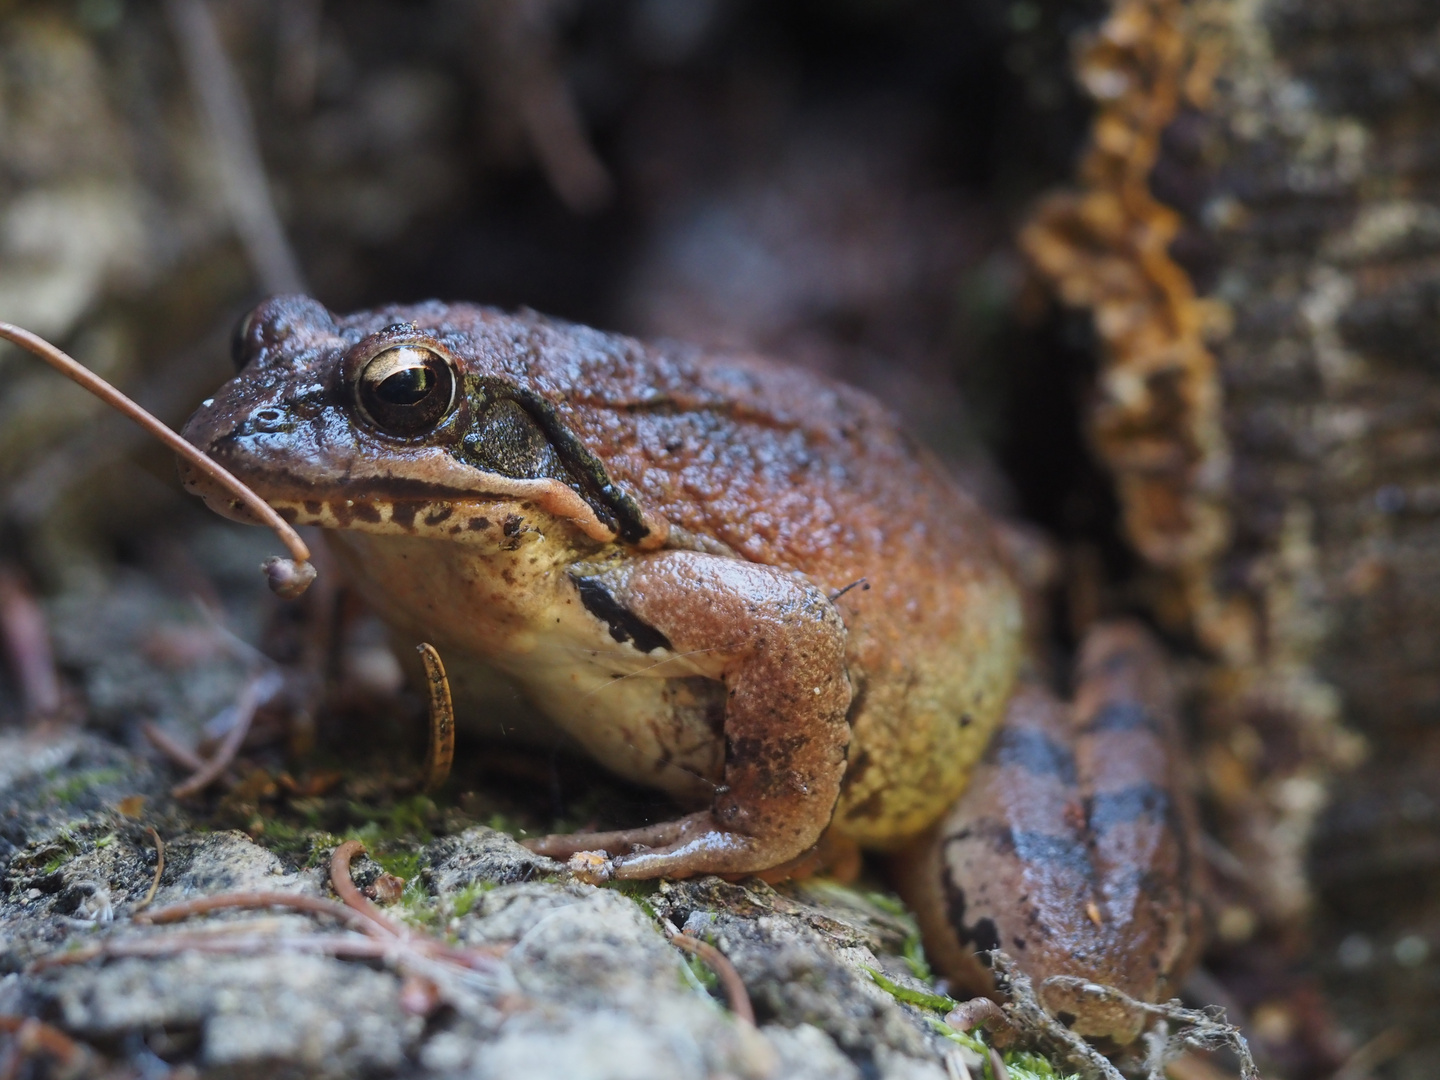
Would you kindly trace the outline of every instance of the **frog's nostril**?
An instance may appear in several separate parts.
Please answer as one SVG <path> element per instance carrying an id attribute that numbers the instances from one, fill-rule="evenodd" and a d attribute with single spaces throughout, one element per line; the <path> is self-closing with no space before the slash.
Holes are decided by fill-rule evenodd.
<path id="1" fill-rule="evenodd" d="M 271 408 L 267 407 L 259 410 L 252 415 L 253 422 L 256 429 L 261 432 L 276 432 L 283 428 L 285 419 L 283 411 L 277 408 Z"/>

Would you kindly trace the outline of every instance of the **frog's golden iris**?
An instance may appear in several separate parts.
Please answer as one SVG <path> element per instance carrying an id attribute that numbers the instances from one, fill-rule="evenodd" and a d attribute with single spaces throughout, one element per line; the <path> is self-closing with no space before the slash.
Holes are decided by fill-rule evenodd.
<path id="1" fill-rule="evenodd" d="M 361 412 L 379 431 L 402 437 L 414 437 L 432 430 L 439 425 L 454 406 L 457 386 L 456 374 L 450 362 L 438 353 L 422 346 L 404 344 L 385 348 L 365 362 L 356 379 L 356 395 Z"/>

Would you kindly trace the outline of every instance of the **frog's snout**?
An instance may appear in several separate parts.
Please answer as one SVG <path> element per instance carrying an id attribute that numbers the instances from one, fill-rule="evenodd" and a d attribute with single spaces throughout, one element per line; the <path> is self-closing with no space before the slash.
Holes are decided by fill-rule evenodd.
<path id="1" fill-rule="evenodd" d="M 180 459 L 177 470 L 182 485 L 189 493 L 199 496 L 211 511 L 242 524 L 264 525 L 234 494 L 189 462 Z M 181 430 L 181 436 L 223 467 L 233 470 L 223 455 L 215 452 L 226 440 L 226 436 L 233 434 L 233 424 L 226 422 L 223 411 L 217 408 L 214 398 L 208 400 L 194 413 Z M 242 475 L 238 478 L 244 482 L 247 478 Z"/>
<path id="2" fill-rule="evenodd" d="M 183 487 L 190 493 L 201 497 L 208 508 L 221 516 L 243 524 L 262 525 L 266 524 L 257 517 L 232 493 L 188 462 L 179 461 L 178 472 Z"/>

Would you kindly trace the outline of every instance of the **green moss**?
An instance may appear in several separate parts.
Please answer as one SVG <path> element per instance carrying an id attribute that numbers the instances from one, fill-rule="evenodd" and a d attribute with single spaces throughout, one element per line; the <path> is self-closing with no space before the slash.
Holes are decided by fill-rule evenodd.
<path id="1" fill-rule="evenodd" d="M 418 851 L 403 850 L 377 851 L 370 851 L 370 857 L 388 873 L 405 879 L 408 884 L 418 880 L 420 871 L 420 856 Z"/>
<path id="2" fill-rule="evenodd" d="M 984 1057 L 988 1055 L 989 1048 L 979 1033 L 963 1032 L 951 1027 L 942 1020 L 934 1017 L 926 1017 L 927 1021 L 933 1031 L 950 1041 L 958 1044 Z"/>
<path id="3" fill-rule="evenodd" d="M 694 981 L 700 988 L 713 995 L 719 993 L 719 982 L 718 977 L 710 967 L 697 956 L 687 953 L 684 957 L 684 963 Z"/>
<path id="4" fill-rule="evenodd" d="M 645 880 L 614 880 L 605 883 L 603 887 L 609 888 L 622 893 L 638 905 L 650 919 L 659 922 L 659 916 L 650 903 L 648 898 L 656 893 L 659 887 L 659 879 L 647 879 Z"/>
<path id="5" fill-rule="evenodd" d="M 496 888 L 496 883 L 487 881 L 479 881 L 466 886 L 454 895 L 451 904 L 455 917 L 464 917 L 470 913 L 483 895 Z"/>
<path id="6" fill-rule="evenodd" d="M 1081 1080 L 1078 1075 L 1057 1070 L 1052 1063 L 1040 1055 L 1025 1050 L 1007 1050 L 1002 1055 L 1008 1075 L 1013 1080 Z M 995 1080 L 989 1061 L 990 1048 L 979 1031 L 973 1033 L 958 1031 L 933 1016 L 929 1021 L 932 1029 L 939 1035 L 972 1051 L 981 1057 L 982 1064 L 977 1074 L 978 1080 Z"/>
<path id="7" fill-rule="evenodd" d="M 902 948 L 902 957 L 914 976 L 924 982 L 934 982 L 934 975 L 925 955 L 920 934 L 917 927 L 906 939 Z"/>
<path id="8" fill-rule="evenodd" d="M 1007 1051 L 1002 1055 L 1012 1080 L 1079 1080 L 1076 1075 L 1057 1071 L 1051 1063 L 1041 1056 L 1027 1051 Z M 938 1012 L 947 1013 L 960 1003 L 948 996 L 916 990 L 901 986 L 878 971 L 867 966 L 866 970 L 874 982 L 898 1001 Z M 994 1080 L 988 1061 L 989 1046 L 985 1042 L 982 1032 L 964 1032 L 956 1030 L 937 1017 L 927 1017 L 929 1024 L 936 1033 L 980 1055 L 985 1062 L 981 1071 L 982 1080 Z"/>
<path id="9" fill-rule="evenodd" d="M 263 818 L 259 823 L 261 827 L 254 837 L 263 846 L 277 854 L 296 861 L 312 851 L 314 835 L 313 830 L 296 826 L 278 818 Z"/>
<path id="10" fill-rule="evenodd" d="M 1008 1051 L 1004 1056 L 1007 1069 L 1014 1080 L 1078 1080 L 1077 1075 L 1058 1072 L 1050 1062 L 1039 1055 L 1026 1051 Z"/>
<path id="11" fill-rule="evenodd" d="M 400 900 L 390 908 L 405 922 L 418 929 L 436 930 L 444 921 L 444 916 L 436 899 L 432 897 L 416 882 L 408 882 Z"/>
<path id="12" fill-rule="evenodd" d="M 41 874 L 47 876 L 56 872 L 68 863 L 74 857 L 72 853 L 68 852 L 62 852 L 50 858 L 40 870 Z"/>
<path id="13" fill-rule="evenodd" d="M 947 1013 L 956 1007 L 960 1002 L 947 996 L 908 988 L 894 982 L 876 969 L 866 967 L 865 969 L 875 983 L 897 1000 L 901 1002 L 936 1011 Z"/>
<path id="14" fill-rule="evenodd" d="M 308 848 L 307 856 L 304 865 L 307 869 L 326 864 L 333 849 L 343 842 L 343 838 L 328 832 L 318 831 L 309 834 L 307 838 Z"/>
<path id="15" fill-rule="evenodd" d="M 415 795 L 410 798 L 399 801 L 387 809 L 386 817 L 391 835 L 407 835 L 409 839 L 422 844 L 429 842 L 432 837 L 428 824 L 438 816 L 438 808 L 432 799 L 424 795 Z"/>
<path id="16" fill-rule="evenodd" d="M 861 894 L 874 906 L 889 914 L 908 920 L 912 918 L 911 914 L 908 909 L 900 899 L 890 894 L 873 891 Z"/>
<path id="17" fill-rule="evenodd" d="M 114 767 L 94 769 L 80 772 L 51 784 L 44 791 L 45 796 L 55 799 L 63 804 L 71 803 L 94 788 L 121 780 L 126 775 L 123 770 Z"/>

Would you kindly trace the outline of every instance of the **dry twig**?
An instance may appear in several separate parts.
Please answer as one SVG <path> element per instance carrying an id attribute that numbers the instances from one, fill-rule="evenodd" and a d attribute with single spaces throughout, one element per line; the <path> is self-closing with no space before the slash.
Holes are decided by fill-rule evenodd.
<path id="1" fill-rule="evenodd" d="M 1203 1050 L 1227 1049 L 1235 1054 L 1239 1062 L 1242 1080 L 1261 1080 L 1246 1040 L 1237 1027 L 1224 1021 L 1224 1010 L 1214 1006 L 1199 1010 L 1183 1008 L 1178 1001 L 1151 1003 L 1135 999 L 1116 989 L 1073 976 L 1051 976 L 1041 985 L 1061 987 L 1109 1001 L 1117 1002 L 1134 1011 L 1157 1018 L 1164 1026 L 1154 1032 L 1156 1047 L 1151 1071 L 1158 1073 L 1167 1061 L 1190 1049 Z M 1178 1023 L 1180 1028 L 1172 1033 L 1167 1029 L 1170 1022 Z"/>
<path id="2" fill-rule="evenodd" d="M 152 721 L 144 721 L 140 729 L 147 741 L 175 764 L 193 773 L 199 772 L 206 764 L 205 759 L 176 740 Z"/>
<path id="3" fill-rule="evenodd" d="M 0 1014 L 0 1033 L 11 1035 L 15 1039 L 16 1065 L 27 1057 L 40 1053 L 48 1054 L 67 1070 L 76 1070 L 90 1057 L 90 1051 L 62 1031 L 35 1018 L 5 1014 Z"/>
<path id="4" fill-rule="evenodd" d="M 0 565 L 0 638 L 19 687 L 26 717 L 33 720 L 57 714 L 62 704 L 60 684 L 44 613 L 18 572 L 5 565 Z"/>
<path id="5" fill-rule="evenodd" d="M 254 492 L 229 472 L 110 384 L 64 352 L 33 333 L 12 324 L 0 322 L 0 336 L 36 355 L 109 406 L 137 423 L 188 464 L 228 491 L 262 523 L 273 530 L 290 553 L 291 560 L 278 560 L 288 566 L 288 572 L 266 570 L 273 589 L 288 597 L 298 596 L 314 577 L 309 550 L 296 531 Z"/>
<path id="6" fill-rule="evenodd" d="M 614 183 L 590 141 L 555 56 L 557 5 L 549 0 L 487 0 L 473 5 L 479 31 L 477 75 L 482 79 L 502 125 L 522 131 L 553 190 L 570 209 L 584 214 L 601 208 L 613 195 Z"/>
<path id="7" fill-rule="evenodd" d="M 396 952 L 396 943 L 387 939 L 372 938 L 361 934 L 285 934 L 228 932 L 223 933 L 177 933 L 155 936 L 120 938 L 55 953 L 34 961 L 28 970 L 37 972 L 59 967 L 79 965 L 93 960 L 133 957 L 167 957 L 189 952 L 230 955 L 285 954 L 301 952 L 357 959 L 387 959 Z"/>
<path id="8" fill-rule="evenodd" d="M 389 938 L 394 936 L 391 931 L 363 912 L 321 897 L 269 891 L 221 894 L 165 906 L 136 918 L 137 922 L 152 924 L 167 924 L 181 921 L 196 915 L 222 910 L 258 910 L 278 907 L 311 914 L 321 914 L 331 916 L 372 937 Z"/>
<path id="9" fill-rule="evenodd" d="M 717 948 L 697 938 L 680 932 L 667 918 L 662 924 L 672 945 L 699 957 L 716 975 L 725 994 L 730 1011 L 741 1021 L 755 1026 L 755 1017 L 753 1007 L 742 979 L 731 961 Z"/>
<path id="10" fill-rule="evenodd" d="M 330 866 L 331 886 L 345 905 L 359 913 L 389 934 L 396 937 L 405 936 L 407 932 L 387 917 L 354 885 L 350 872 L 350 863 L 354 856 L 365 852 L 365 846 L 359 841 L 351 840 L 341 844 L 333 852 Z"/>
<path id="11" fill-rule="evenodd" d="M 219 165 L 218 172 L 233 223 L 263 289 L 270 294 L 306 292 L 304 280 L 273 201 L 260 152 L 253 119 L 239 77 L 224 48 L 213 19 L 203 0 L 167 0 L 166 10 L 192 90 L 202 106 Z"/>
<path id="12" fill-rule="evenodd" d="M 429 793 L 438 790 L 449 776 L 454 759 L 455 739 L 454 712 L 450 688 L 443 663 L 437 650 L 429 643 L 422 643 L 417 648 L 425 668 L 428 712 L 430 723 L 430 735 L 424 773 L 424 790 Z"/>
<path id="13" fill-rule="evenodd" d="M 165 867 L 165 845 L 157 830 L 152 827 L 146 827 L 155 845 L 157 860 L 155 872 L 150 886 L 145 896 L 132 911 L 137 914 L 147 908 L 153 900 L 158 890 Z"/>
<path id="14" fill-rule="evenodd" d="M 1026 1036 L 1045 1046 L 1051 1054 L 1078 1071 L 1085 1080 L 1126 1080 L 1108 1059 L 1078 1035 L 1051 1017 L 1039 1003 L 1030 980 L 1003 951 L 996 950 L 989 953 L 996 986 L 1009 999 L 1005 1009 L 1013 1025 Z"/>
<path id="15" fill-rule="evenodd" d="M 1378 1067 L 1404 1050 L 1410 1039 L 1409 1032 L 1401 1027 L 1391 1027 L 1381 1032 L 1358 1048 L 1334 1075 L 1333 1080 L 1364 1080 Z"/>
<path id="16" fill-rule="evenodd" d="M 171 794 L 176 798 L 184 798 L 202 791 L 221 776 L 233 762 L 248 733 L 256 711 L 280 689 L 281 678 L 275 672 L 264 672 L 247 680 L 235 707 L 235 720 L 214 756 L 189 778 L 171 788 Z"/>

